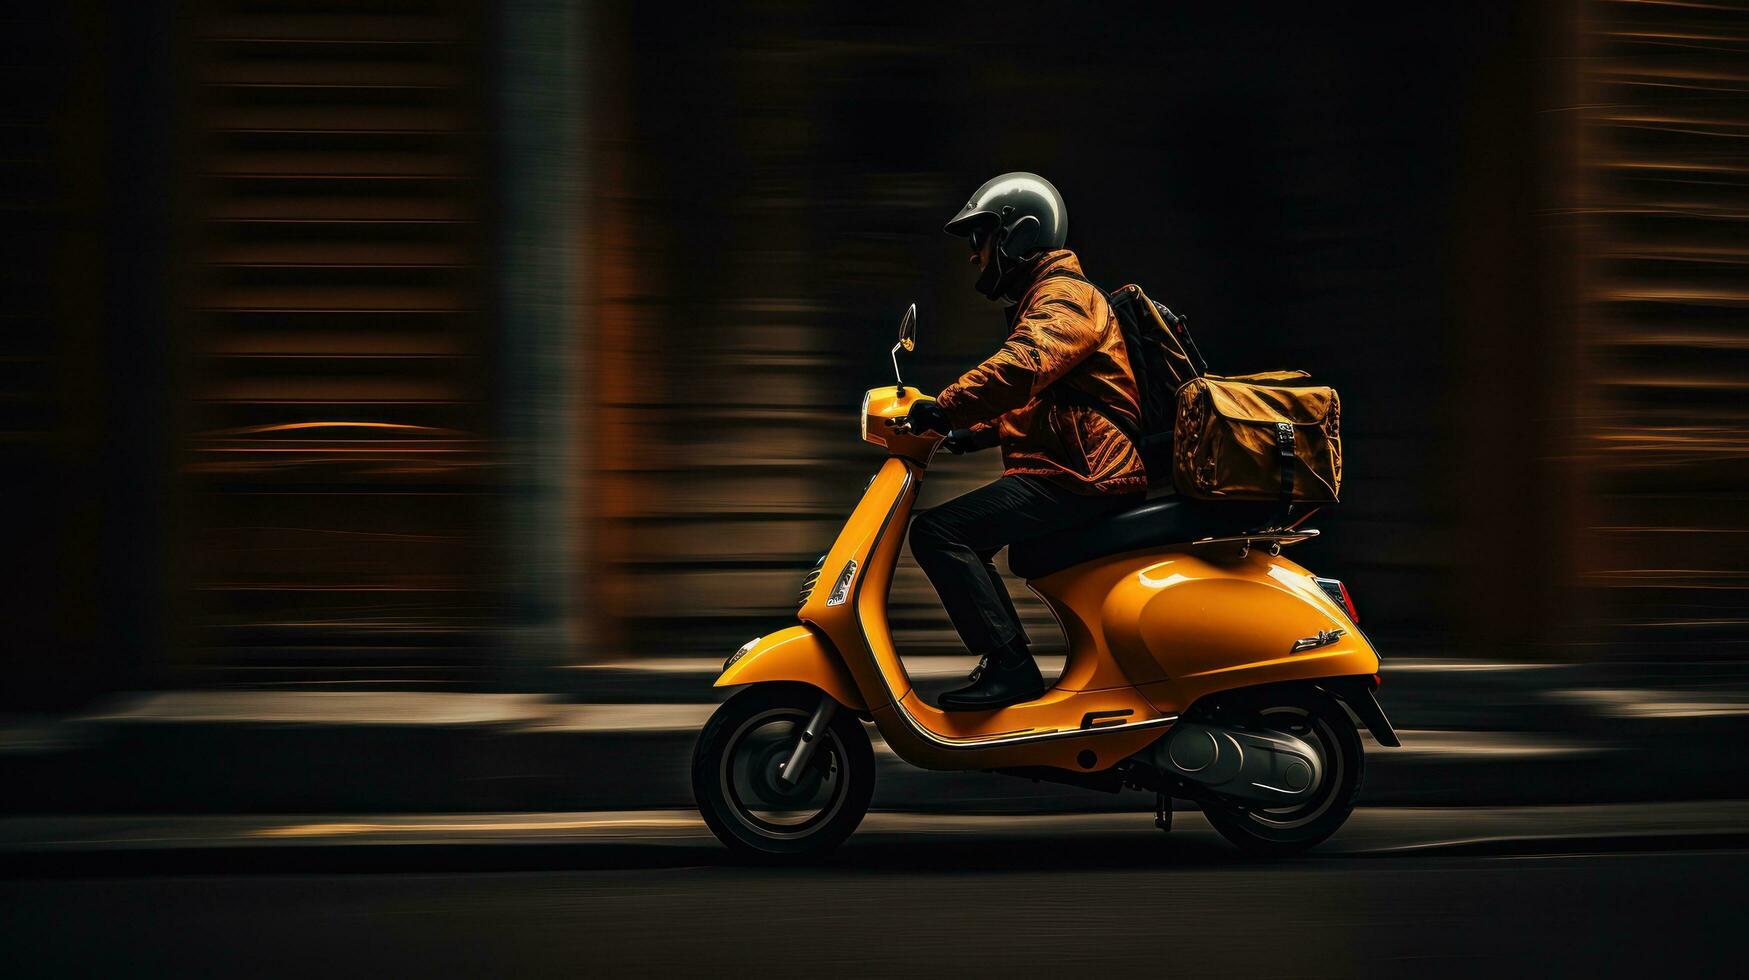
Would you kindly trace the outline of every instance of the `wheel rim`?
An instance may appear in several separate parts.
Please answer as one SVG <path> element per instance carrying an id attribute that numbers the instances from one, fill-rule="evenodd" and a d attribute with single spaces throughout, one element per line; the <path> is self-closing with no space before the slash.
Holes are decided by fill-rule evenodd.
<path id="1" fill-rule="evenodd" d="M 1245 812 L 1249 821 L 1268 831 L 1284 832 L 1298 829 L 1314 822 L 1324 815 L 1336 801 L 1339 789 L 1345 779 L 1345 760 L 1335 733 L 1329 721 L 1302 707 L 1281 705 L 1258 712 L 1264 727 L 1297 736 L 1313 748 L 1318 754 L 1323 777 L 1316 796 L 1311 800 L 1288 807 L 1251 809 Z"/>
<path id="2" fill-rule="evenodd" d="M 844 805 L 849 781 L 845 768 L 846 755 L 835 732 L 829 726 L 821 735 L 803 778 L 794 787 L 777 778 L 809 718 L 808 712 L 793 708 L 773 708 L 745 720 L 729 739 L 719 766 L 719 781 L 732 817 L 745 828 L 766 838 L 790 840 L 806 837 L 828 824 Z"/>

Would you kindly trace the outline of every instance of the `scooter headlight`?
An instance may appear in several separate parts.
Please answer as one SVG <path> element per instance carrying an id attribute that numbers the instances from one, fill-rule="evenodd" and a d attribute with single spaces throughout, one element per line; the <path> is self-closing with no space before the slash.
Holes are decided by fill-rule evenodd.
<path id="1" fill-rule="evenodd" d="M 859 423 L 861 431 L 861 436 L 864 441 L 869 441 L 869 407 L 872 391 L 866 391 L 859 410 Z"/>

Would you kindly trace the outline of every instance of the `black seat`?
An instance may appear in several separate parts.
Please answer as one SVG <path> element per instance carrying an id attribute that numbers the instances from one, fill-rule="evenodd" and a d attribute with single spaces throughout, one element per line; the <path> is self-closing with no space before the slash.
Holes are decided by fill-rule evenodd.
<path id="1" fill-rule="evenodd" d="M 1014 544 L 1009 549 L 1008 564 L 1013 573 L 1025 579 L 1035 579 L 1095 558 L 1124 552 L 1181 543 L 1208 537 L 1240 534 L 1266 524 L 1275 514 L 1279 506 L 1266 502 L 1206 502 L 1171 496 L 1149 501 L 1099 520 Z"/>

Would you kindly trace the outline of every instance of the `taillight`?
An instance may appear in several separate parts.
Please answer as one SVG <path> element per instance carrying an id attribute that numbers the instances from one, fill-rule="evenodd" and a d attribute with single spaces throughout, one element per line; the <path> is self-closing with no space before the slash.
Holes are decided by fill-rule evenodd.
<path id="1" fill-rule="evenodd" d="M 1350 594 L 1344 583 L 1338 580 L 1327 578 L 1318 577 L 1314 580 L 1330 599 L 1343 607 L 1351 621 L 1358 624 L 1358 614 Z"/>

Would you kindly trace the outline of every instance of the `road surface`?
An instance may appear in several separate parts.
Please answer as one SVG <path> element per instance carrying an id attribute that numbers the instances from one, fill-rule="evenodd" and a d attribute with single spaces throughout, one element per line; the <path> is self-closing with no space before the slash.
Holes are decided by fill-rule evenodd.
<path id="1" fill-rule="evenodd" d="M 823 866 L 788 870 L 741 866 L 690 830 L 622 834 L 608 847 L 545 843 L 477 849 L 385 845 L 297 852 L 267 848 L 183 853 L 177 866 L 109 873 L 91 864 L 0 881 L 0 939 L 10 975 L 449 976 L 1064 976 L 1110 969 L 1164 976 L 1267 977 L 1646 976 L 1739 974 L 1749 886 L 1749 848 L 1715 836 L 1453 842 L 1445 826 L 1420 846 L 1347 847 L 1291 862 L 1259 863 L 1239 858 L 1192 815 L 1169 838 L 1140 822 L 1008 823 L 986 834 L 972 818 L 945 826 L 879 822 Z"/>

